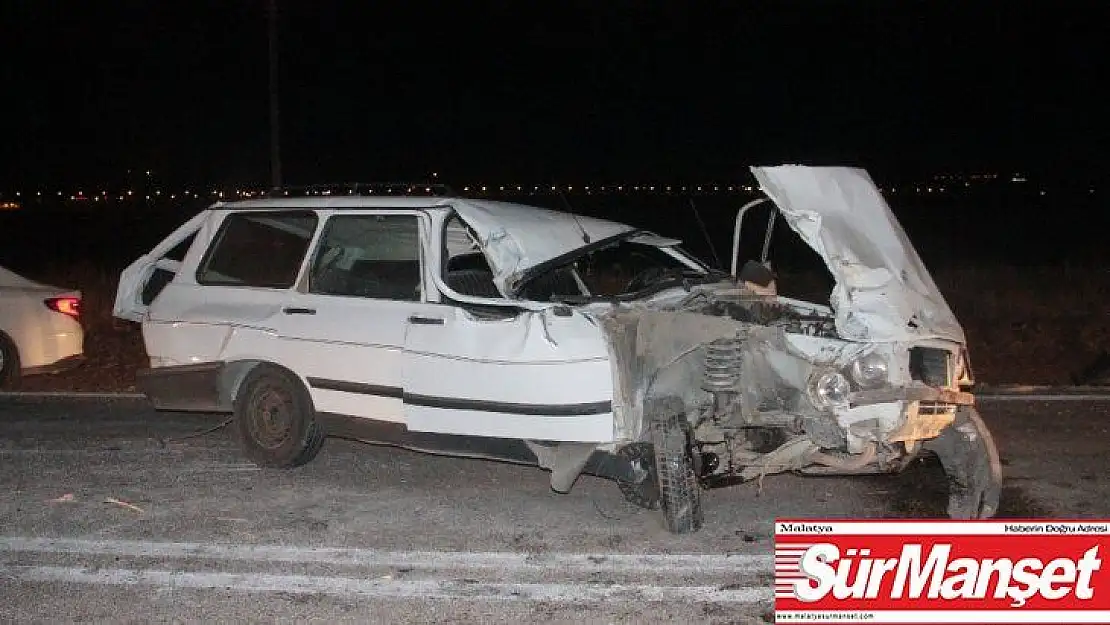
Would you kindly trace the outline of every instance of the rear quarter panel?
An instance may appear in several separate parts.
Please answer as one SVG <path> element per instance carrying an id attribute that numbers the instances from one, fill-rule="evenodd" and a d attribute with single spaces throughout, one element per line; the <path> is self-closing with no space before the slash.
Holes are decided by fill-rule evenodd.
<path id="1" fill-rule="evenodd" d="M 83 353 L 83 331 L 79 322 L 65 315 L 53 312 L 46 307 L 42 300 L 50 296 L 50 292 L 21 290 L 0 290 L 0 329 L 12 339 L 20 353 L 21 366 L 25 368 L 46 366 L 68 357 Z"/>

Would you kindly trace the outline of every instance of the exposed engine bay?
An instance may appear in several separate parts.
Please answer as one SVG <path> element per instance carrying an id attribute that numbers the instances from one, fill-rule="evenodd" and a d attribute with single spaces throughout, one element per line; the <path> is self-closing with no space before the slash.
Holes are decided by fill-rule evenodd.
<path id="1" fill-rule="evenodd" d="M 821 435 L 830 428 L 815 427 L 812 418 L 808 430 L 805 417 L 786 413 L 783 408 L 797 408 L 796 403 L 763 403 L 745 411 L 743 404 L 744 394 L 739 390 L 743 373 L 744 333 L 741 329 L 735 336 L 715 339 L 704 345 L 702 355 L 703 371 L 701 389 L 712 396 L 712 402 L 700 408 L 696 422 L 692 422 L 696 470 L 703 479 L 739 477 L 744 480 L 754 477 L 750 469 L 797 437 L 806 436 L 811 440 L 818 439 L 835 446 L 844 445 L 840 437 Z M 741 323 L 777 329 L 787 334 L 837 338 L 831 315 L 803 313 L 770 297 L 740 297 L 716 299 L 689 312 L 732 319 Z M 763 462 L 763 471 L 778 472 Z"/>
<path id="2" fill-rule="evenodd" d="M 727 317 L 740 322 L 780 328 L 789 333 L 832 338 L 837 338 L 834 321 L 831 315 L 810 312 L 804 313 L 784 303 L 767 298 L 757 296 L 749 299 L 738 298 L 734 299 L 716 298 L 709 304 L 689 310 L 701 314 L 722 317 Z"/>
<path id="3" fill-rule="evenodd" d="M 752 170 L 767 198 L 751 201 L 737 211 L 731 271 L 724 277 L 707 272 L 699 281 L 684 275 L 666 282 L 654 277 L 655 289 L 587 307 L 605 333 L 613 375 L 615 438 L 632 442 L 616 450 L 638 468 L 644 479 L 620 485 L 629 501 L 658 502 L 672 531 L 687 531 L 701 524 L 698 488 L 724 482 L 753 480 L 777 472 L 844 475 L 898 472 L 924 451 L 937 455 L 949 479 L 949 515 L 953 518 L 986 518 L 996 513 L 1001 483 L 1001 465 L 996 446 L 974 407 L 974 396 L 966 390 L 973 382 L 963 330 L 873 181 L 861 170 L 783 166 Z M 767 259 L 771 220 L 760 259 L 739 268 L 740 233 L 747 210 L 769 200 L 786 223 L 823 261 L 835 282 L 826 307 L 779 296 Z M 654 451 L 650 459 L 641 452 L 646 446 Z"/>
<path id="4" fill-rule="evenodd" d="M 893 473 L 902 469 L 962 416 L 972 397 L 957 388 L 958 346 L 932 342 L 928 346 L 894 343 L 871 345 L 840 339 L 831 310 L 816 305 L 758 293 L 742 283 L 732 281 L 696 286 L 678 299 L 666 298 L 629 305 L 616 305 L 599 314 L 612 345 L 622 405 L 630 409 L 619 419 L 630 439 L 646 437 L 658 415 L 651 414 L 654 398 L 680 399 L 691 467 L 703 487 L 746 481 L 787 471 L 813 475 Z"/>

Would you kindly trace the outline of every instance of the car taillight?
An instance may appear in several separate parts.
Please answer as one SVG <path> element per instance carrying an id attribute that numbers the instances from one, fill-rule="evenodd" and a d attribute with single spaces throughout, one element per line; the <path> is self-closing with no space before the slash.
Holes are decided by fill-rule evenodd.
<path id="1" fill-rule="evenodd" d="M 64 296 L 62 297 L 54 297 L 43 300 L 47 307 L 55 311 L 79 320 L 80 316 L 80 305 L 81 301 L 80 297 L 70 296 Z"/>

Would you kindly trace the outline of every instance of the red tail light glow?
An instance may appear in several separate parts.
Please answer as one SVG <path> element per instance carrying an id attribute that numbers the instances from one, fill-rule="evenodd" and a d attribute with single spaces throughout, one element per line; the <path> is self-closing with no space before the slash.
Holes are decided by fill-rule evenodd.
<path id="1" fill-rule="evenodd" d="M 52 310 L 79 320 L 80 316 L 80 305 L 81 301 L 80 297 L 70 296 L 55 297 L 44 300 L 45 305 Z"/>

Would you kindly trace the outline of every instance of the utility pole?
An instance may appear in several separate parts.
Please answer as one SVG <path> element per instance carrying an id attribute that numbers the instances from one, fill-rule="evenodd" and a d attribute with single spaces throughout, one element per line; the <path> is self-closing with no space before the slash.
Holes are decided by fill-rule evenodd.
<path id="1" fill-rule="evenodd" d="M 282 184 L 282 172 L 280 154 L 280 136 L 278 92 L 278 43 L 277 10 L 276 0 L 269 0 L 268 10 L 269 26 L 269 93 L 270 105 L 271 181 L 274 189 L 280 188 Z"/>

